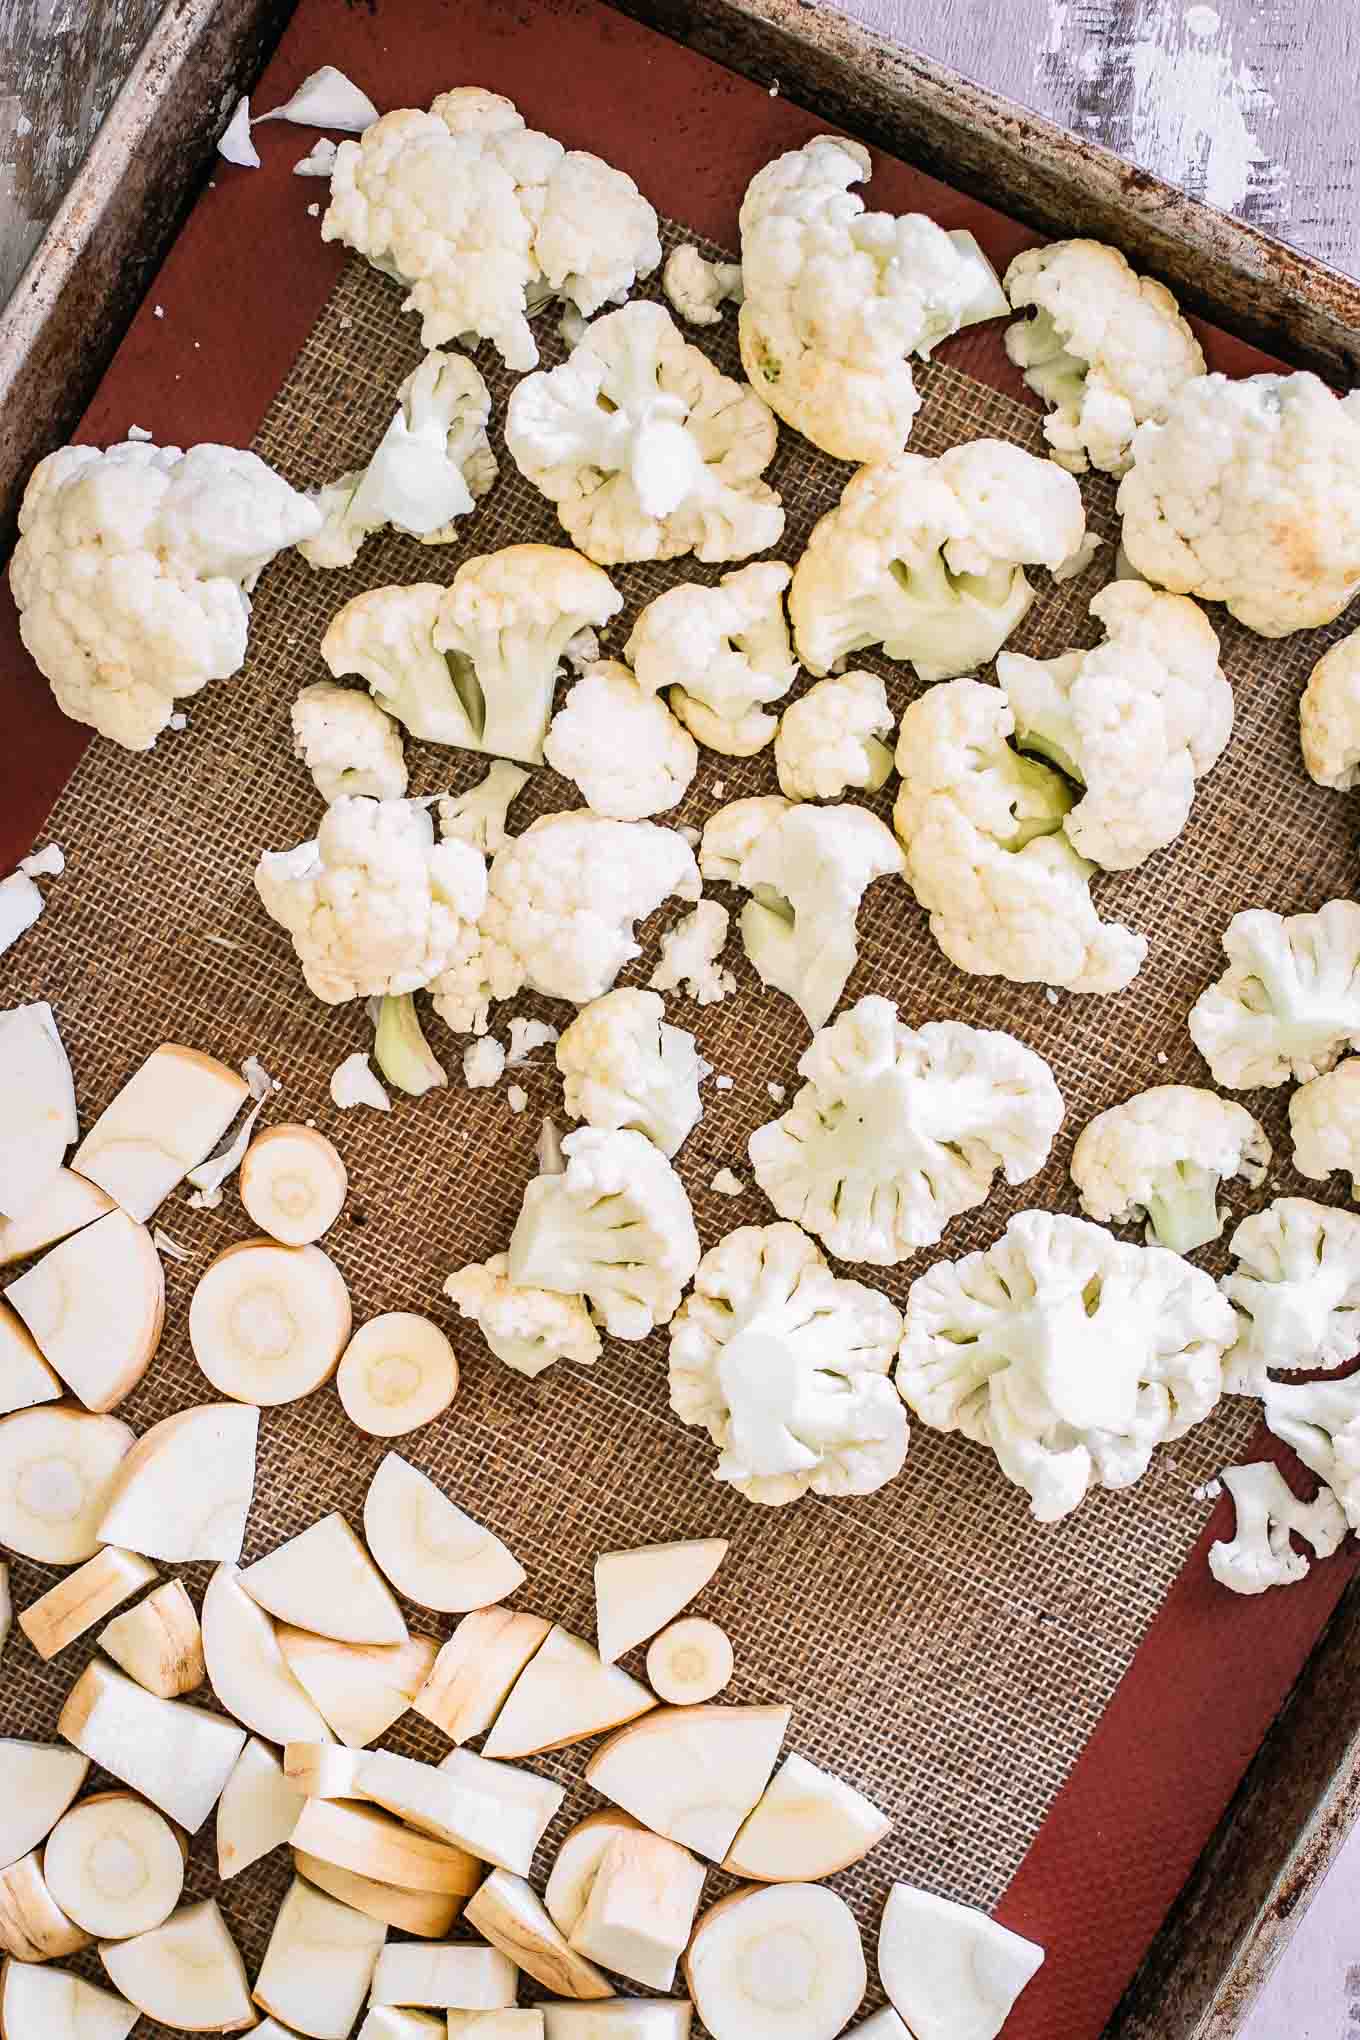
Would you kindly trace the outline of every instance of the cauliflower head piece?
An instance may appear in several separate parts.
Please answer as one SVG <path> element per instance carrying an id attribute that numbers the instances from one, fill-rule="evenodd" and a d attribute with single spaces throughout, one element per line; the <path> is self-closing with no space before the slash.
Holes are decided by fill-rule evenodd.
<path id="1" fill-rule="evenodd" d="M 1215 1408 L 1222 1389 L 1222 1354 L 1234 1336 L 1233 1312 L 1208 1275 L 1165 1249 L 1127 1245 L 1086 1220 L 1030 1210 L 1013 1217 L 999 1241 L 954 1263 L 938 1262 L 912 1284 L 896 1379 L 908 1407 L 932 1428 L 955 1432 L 991 1447 L 1005 1476 L 1029 1492 L 1033 1516 L 1048 1523 L 1070 1514 L 1093 1486 L 1121 1489 L 1141 1479 L 1158 1444 L 1180 1437 Z"/>
<path id="2" fill-rule="evenodd" d="M 951 1219 L 987 1200 L 999 1170 L 1012 1185 L 1026 1180 L 1043 1166 L 1063 1117 L 1063 1103 L 1050 1069 L 1040 1056 L 1007 1034 L 952 1022 L 931 1022 L 915 1030 L 901 1022 L 890 999 L 866 996 L 817 1034 L 798 1064 L 803 1083 L 783 1115 L 752 1133 L 748 1149 L 757 1183 L 780 1215 L 814 1233 L 838 1259 L 892 1266 L 939 1240 Z"/>
<path id="3" fill-rule="evenodd" d="M 720 1002 L 736 991 L 735 974 L 718 962 L 728 941 L 730 926 L 729 912 L 716 901 L 704 899 L 662 935 L 660 957 L 648 984 L 659 991 L 680 991 L 701 1006 Z"/>
<path id="4" fill-rule="evenodd" d="M 662 291 L 675 312 L 689 324 L 703 326 L 716 325 L 720 319 L 724 302 L 741 302 L 744 292 L 741 265 L 707 261 L 693 244 L 684 244 L 674 249 L 665 261 L 662 272 Z"/>
<path id="5" fill-rule="evenodd" d="M 693 738 L 657 696 L 641 686 L 625 664 L 606 660 L 587 668 L 570 690 L 553 720 L 543 751 L 547 764 L 576 784 L 593 812 L 624 820 L 639 820 L 673 808 L 684 796 L 698 768 L 698 750 Z"/>
<path id="6" fill-rule="evenodd" d="M 1118 477 L 1131 466 L 1134 431 L 1147 420 L 1163 420 L 1184 383 L 1205 373 L 1204 355 L 1172 292 L 1153 279 L 1137 275 L 1117 249 L 1089 239 L 1073 239 L 1023 251 L 1008 267 L 1004 285 L 1012 307 L 1034 313 L 1006 329 L 1007 356 L 1023 371 L 1026 384 L 1052 408 L 1043 423 L 1053 458 L 1072 473 L 1083 473 L 1089 465 Z"/>
<path id="7" fill-rule="evenodd" d="M 557 1040 L 556 1062 L 564 1080 L 564 1105 L 570 1115 L 602 1130 L 631 1129 L 644 1135 L 668 1156 L 674 1156 L 702 1114 L 699 1086 L 702 1068 L 693 1035 L 664 1021 L 664 1001 L 655 991 L 618 987 L 585 1006 Z"/>
<path id="8" fill-rule="evenodd" d="M 909 662 L 924 682 L 961 676 L 992 659 L 1035 599 L 1023 565 L 1061 566 L 1083 542 L 1085 519 L 1079 487 L 1062 469 L 1007 442 L 984 438 L 957 445 L 935 459 L 905 453 L 863 468 L 848 481 L 837 506 L 818 521 L 794 572 L 789 601 L 797 654 L 814 674 L 823 675 L 858 650 L 880 644 L 887 656 Z"/>
<path id="9" fill-rule="evenodd" d="M 715 587 L 687 583 L 669 589 L 642 608 L 624 651 L 641 685 L 656 693 L 667 691 L 670 709 L 704 746 L 729 756 L 752 756 L 773 739 L 778 721 L 766 709 L 785 695 L 797 676 L 782 600 L 793 570 L 778 562 L 759 562 L 723 576 Z"/>
<path id="10" fill-rule="evenodd" d="M 1290 1098 L 1289 1115 L 1295 1167 L 1305 1178 L 1324 1180 L 1337 1170 L 1350 1175 L 1352 1200 L 1360 1196 L 1360 1058 L 1350 1058 L 1329 1072 L 1302 1085 Z"/>
<path id="11" fill-rule="evenodd" d="M 1285 1384 L 1269 1381 L 1262 1392 L 1265 1419 L 1268 1426 L 1335 1495 L 1351 1530 L 1360 1530 L 1360 1376 L 1353 1375 L 1339 1381 L 1330 1380 Z"/>
<path id="12" fill-rule="evenodd" d="M 509 1280 L 507 1255 L 499 1254 L 480 1264 L 470 1264 L 450 1274 L 442 1288 L 464 1319 L 475 1320 L 492 1355 L 514 1371 L 533 1379 L 561 1360 L 590 1366 L 599 1358 L 603 1344 L 582 1298 L 552 1290 L 517 1285 Z"/>
<path id="13" fill-rule="evenodd" d="M 1232 917 L 1222 939 L 1229 969 L 1199 996 L 1189 1014 L 1189 1033 L 1219 1085 L 1231 1089 L 1273 1088 L 1293 1078 L 1303 1084 L 1333 1068 L 1344 1050 L 1360 1048 L 1360 904 L 1334 899 L 1315 912 L 1285 917 L 1264 909 L 1247 910 Z"/>
<path id="14" fill-rule="evenodd" d="M 884 682 L 878 675 L 858 670 L 822 679 L 783 711 L 775 741 L 774 756 L 781 791 L 792 800 L 835 800 L 850 789 L 875 792 L 885 783 L 893 767 L 892 750 L 882 740 L 894 728 Z"/>
<path id="15" fill-rule="evenodd" d="M 182 700 L 237 672 L 245 659 L 251 588 L 278 552 L 315 534 L 321 513 L 252 452 L 207 443 L 183 451 L 136 441 L 109 447 L 65 446 L 42 460 L 31 474 L 19 513 L 19 538 L 8 569 L 22 639 L 65 715 L 132 751 L 150 750 Z"/>
<path id="16" fill-rule="evenodd" d="M 1304 1198 L 1281 1198 L 1241 1222 L 1229 1243 L 1238 1265 L 1219 1284 L 1237 1313 L 1237 1339 L 1225 1360 L 1225 1390 L 1258 1396 L 1266 1389 L 1270 1371 L 1336 1371 L 1360 1354 L 1360 1216 Z"/>
<path id="17" fill-rule="evenodd" d="M 1300 733 L 1304 765 L 1310 777 L 1320 785 L 1346 791 L 1360 783 L 1360 630 L 1336 642 L 1314 665 L 1299 703 Z"/>
<path id="18" fill-rule="evenodd" d="M 406 794 L 408 779 L 399 727 L 367 693 L 321 681 L 301 689 L 290 710 L 295 755 L 304 763 L 322 799 L 329 805 L 342 796 L 368 796 L 379 800 L 399 799 Z"/>
<path id="19" fill-rule="evenodd" d="M 526 377 L 510 395 L 505 422 L 506 446 L 524 476 L 557 506 L 558 516 L 573 544 L 600 564 L 673 558 L 691 551 L 705 563 L 745 558 L 777 544 L 785 521 L 780 499 L 760 477 L 776 453 L 776 421 L 751 390 L 723 375 L 681 333 L 663 307 L 639 300 L 593 322 L 561 366 Z"/>
<path id="20" fill-rule="evenodd" d="M 693 1290 L 671 1323 L 669 1368 L 671 1408 L 685 1423 L 706 1428 L 720 1455 L 714 1475 L 757 1504 L 783 1505 L 809 1492 L 841 1496 L 871 1493 L 896 1475 L 905 1463 L 909 1433 L 904 1411 L 888 1377 L 902 1319 L 888 1299 L 860 1282 L 834 1276 L 817 1247 L 792 1224 L 737 1228 L 702 1256 Z"/>
<path id="21" fill-rule="evenodd" d="M 1173 1084 L 1154 1087 L 1096 1115 L 1083 1130 L 1072 1151 L 1071 1174 L 1086 1216 L 1103 1224 L 1133 1224 L 1145 1217 L 1148 1240 L 1183 1255 L 1221 1236 L 1224 1224 L 1217 1197 L 1222 1180 L 1239 1176 L 1254 1188 L 1264 1181 L 1272 1150 L 1262 1125 L 1243 1107 L 1199 1087 Z"/>
<path id="22" fill-rule="evenodd" d="M 1291 1544 L 1291 1532 L 1308 1542 L 1317 1558 L 1329 1557 L 1342 1543 L 1348 1528 L 1345 1513 L 1331 1490 L 1324 1485 L 1310 1504 L 1296 1498 L 1275 1464 L 1264 1461 L 1224 1469 L 1221 1478 L 1233 1498 L 1236 1519 L 1233 1539 L 1216 1541 L 1209 1549 L 1208 1564 L 1215 1579 L 1235 1593 L 1253 1595 L 1303 1579 L 1310 1569 L 1308 1558 Z"/>

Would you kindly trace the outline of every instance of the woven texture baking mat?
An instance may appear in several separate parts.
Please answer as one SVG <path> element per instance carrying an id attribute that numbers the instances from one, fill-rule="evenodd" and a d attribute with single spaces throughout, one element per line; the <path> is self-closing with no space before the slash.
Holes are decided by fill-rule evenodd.
<path id="1" fill-rule="evenodd" d="M 901 1876 L 986 1907 L 1006 1886 L 1200 1530 L 1206 1511 L 1191 1491 L 1241 1451 L 1257 1408 L 1235 1399 L 1155 1462 L 1134 1491 L 1094 1495 L 1065 1524 L 1041 1529 L 985 1450 L 916 1426 L 905 1473 L 875 1496 L 762 1511 L 712 1482 L 713 1448 L 668 1413 L 664 1334 L 528 1383 L 499 1366 L 442 1305 L 445 1273 L 505 1246 L 544 1112 L 563 1115 L 550 1051 L 514 1072 L 530 1103 L 515 1117 L 501 1088 L 468 1093 L 459 1082 L 457 1043 L 431 1018 L 429 1036 L 453 1074 L 450 1088 L 381 1115 L 330 1106 L 328 1073 L 369 1035 L 361 1008 L 323 1008 L 305 992 L 287 940 L 258 907 L 250 877 L 258 853 L 308 837 L 321 811 L 309 778 L 290 755 L 288 708 L 299 687 L 325 675 L 316 648 L 329 617 L 354 593 L 392 581 L 449 580 L 462 559 L 518 540 L 562 541 L 551 506 L 518 476 L 499 439 L 510 378 L 485 347 L 477 358 L 493 392 L 500 481 L 446 549 L 381 535 L 346 573 L 316 574 L 293 554 L 271 567 L 257 594 L 246 670 L 192 702 L 188 732 L 163 739 L 155 769 L 103 742 L 91 746 L 46 826 L 70 858 L 51 910 L 7 961 L 8 998 L 50 997 L 72 1058 L 85 1125 L 157 1041 L 180 1039 L 236 1062 L 253 1051 L 283 1083 L 270 1117 L 314 1120 L 338 1142 L 351 1172 L 351 1199 L 327 1244 L 349 1283 L 357 1323 L 387 1308 L 425 1310 L 449 1325 L 465 1374 L 451 1412 L 397 1446 L 512 1545 L 530 1573 L 519 1603 L 593 1634 L 591 1563 L 601 1549 L 693 1535 L 727 1535 L 732 1553 L 698 1606 L 727 1627 L 737 1653 L 729 1700 L 794 1702 L 789 1745 L 867 1790 L 897 1824 L 870 1860 L 833 1880 L 859 1912 L 870 1948 L 887 1886 Z M 945 1017 L 1010 1029 L 1051 1061 L 1068 1118 L 1047 1171 L 951 1227 L 942 1250 L 952 1257 L 995 1238 L 1011 1212 L 1033 1204 L 1075 1210 L 1064 1175 L 1072 1138 L 1095 1110 L 1154 1082 L 1205 1080 L 1184 1028 L 1187 1004 L 1219 966 L 1218 937 L 1233 910 L 1248 904 L 1298 911 L 1351 888 L 1353 854 L 1347 802 L 1309 785 L 1298 759 L 1295 698 L 1325 634 L 1268 645 L 1214 612 L 1237 702 L 1236 733 L 1179 842 L 1136 872 L 1096 880 L 1099 908 L 1149 935 L 1149 962 L 1127 994 L 1100 1001 L 964 977 L 943 960 L 902 883 L 872 886 L 860 915 L 860 961 L 846 994 L 888 993 L 910 1023 Z M 257 450 L 301 486 L 362 461 L 389 419 L 395 386 L 421 353 L 396 287 L 356 260 L 348 266 L 256 439 Z M 756 1191 L 727 1199 L 708 1188 L 721 1166 L 749 1181 L 747 1135 L 777 1111 L 767 1086 L 793 1087 L 807 1027 L 734 953 L 741 995 L 719 1007 L 669 1006 L 731 1088 L 706 1087 L 705 1116 L 677 1159 L 706 1247 L 735 1225 L 773 1216 Z M 247 1561 L 336 1507 L 355 1523 L 384 1445 L 353 1430 L 330 1388 L 264 1417 Z M 166 1333 L 151 1374 L 120 1411 L 137 1430 L 209 1395 L 187 1349 L 186 1305 L 210 1255 L 251 1230 L 232 1191 L 217 1213 L 195 1213 L 178 1192 L 157 1216 L 193 1258 L 168 1264 Z M 941 360 L 925 369 L 912 449 L 928 454 L 985 433 L 1043 452 L 1036 412 Z M 780 556 L 792 560 L 850 472 L 785 429 L 771 479 L 789 512 Z M 49 1736 L 88 1646 L 45 1666 L 13 1646 L 3 1672 L 4 1733 Z M 1039 599 L 1010 642 L 1040 656 L 1097 638 L 1085 607 L 1108 573 L 1112 543 L 1088 575 L 1061 587 L 1039 574 Z M 287 1877 L 283 1851 L 217 1894 L 253 1973 Z M 770 752 L 743 762 L 705 752 L 689 797 L 667 821 L 700 824 L 724 799 L 776 788 Z M 718 578 L 689 560 L 611 570 L 626 603 L 605 644 L 617 656 L 639 605 L 676 580 Z M 414 794 L 476 783 L 487 761 L 408 742 Z M 580 1747 L 534 1763 L 572 1788 L 550 1843 L 591 1805 Z M 514 808 L 512 824 L 580 802 L 573 786 L 541 770 Z M 446 1747 L 436 1731 L 408 1715 L 384 1745 L 432 1759 Z M 1089 476 L 1082 485 L 1093 528 L 1113 540 L 1113 489 Z M 898 714 L 919 689 L 908 670 L 869 656 Z M 187 1893 L 215 1889 L 211 1823 L 194 1847 Z M 727 372 L 738 372 L 731 314 L 698 341 Z M 891 1271 L 855 1270 L 901 1302 L 926 1255 Z M 644 983 L 673 909 L 646 926 L 644 954 L 622 981 Z M 496 1033 L 520 1010 L 565 1022 L 568 1010 L 528 998 L 492 1010 Z M 1251 1101 L 1285 1156 L 1283 1094 Z M 18 1562 L 14 1599 L 25 1606 L 55 1575 Z M 1258 1196 L 1313 1189 L 1279 1166 Z M 563 354 L 550 315 L 537 324 L 546 366 Z M 444 1636 L 450 1624 L 410 1608 L 412 1626 Z M 889 816 L 892 786 L 869 804 Z"/>

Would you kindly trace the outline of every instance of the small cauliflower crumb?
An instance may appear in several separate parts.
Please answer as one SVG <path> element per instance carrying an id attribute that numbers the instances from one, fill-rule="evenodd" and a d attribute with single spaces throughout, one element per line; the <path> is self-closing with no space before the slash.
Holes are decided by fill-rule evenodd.
<path id="1" fill-rule="evenodd" d="M 719 1075 L 715 1082 L 715 1089 L 722 1091 L 730 1091 L 734 1084 L 734 1079 L 728 1075 Z"/>
<path id="2" fill-rule="evenodd" d="M 153 438 L 151 431 L 135 423 L 129 426 L 126 437 L 129 442 L 150 442 Z"/>
<path id="3" fill-rule="evenodd" d="M 1048 986 L 1045 991 L 1045 996 L 1048 1003 L 1052 1006 L 1056 1006 L 1059 1002 L 1057 989 Z"/>
<path id="4" fill-rule="evenodd" d="M 711 794 L 714 799 L 721 800 L 725 798 L 726 786 L 724 780 L 718 779 L 713 782 L 711 789 Z"/>
<path id="5" fill-rule="evenodd" d="M 18 869 L 32 879 L 43 876 L 57 877 L 65 873 L 66 861 L 61 845 L 50 843 L 31 855 L 20 860 Z"/>
<path id="6" fill-rule="evenodd" d="M 171 714 L 167 721 L 166 727 L 173 731 L 181 731 L 187 727 L 187 715 L 182 711 L 176 711 Z"/>
<path id="7" fill-rule="evenodd" d="M 513 1084 L 507 1088 L 506 1101 L 511 1112 L 515 1114 L 522 1114 L 528 1105 L 528 1095 L 519 1085 Z"/>
<path id="8" fill-rule="evenodd" d="M 189 1249 L 178 1243 L 163 1228 L 155 1227 L 152 1236 L 153 1245 L 160 1256 L 180 1262 L 184 1262 L 194 1258 L 194 1250 Z"/>
<path id="9" fill-rule="evenodd" d="M 468 1089 L 492 1087 L 500 1080 L 506 1065 L 506 1050 L 498 1040 L 489 1035 L 478 1038 L 465 1049 L 462 1059 L 463 1076 Z"/>
<path id="10" fill-rule="evenodd" d="M 786 1085 L 771 1080 L 766 1086 L 768 1094 L 774 1103 L 783 1103 L 787 1094 Z"/>
<path id="11" fill-rule="evenodd" d="M 322 137 L 317 140 L 308 155 L 296 162 L 292 169 L 295 176 L 329 178 L 334 169 L 338 145 L 331 139 Z"/>
<path id="12" fill-rule="evenodd" d="M 313 218 L 319 218 L 320 214 L 320 208 L 319 204 L 314 202 L 308 205 L 306 209 L 307 216 Z"/>
<path id="13" fill-rule="evenodd" d="M 1159 1066 L 1166 1066 L 1169 1059 L 1167 1055 L 1164 1051 L 1158 1051 L 1156 1059 Z"/>
<path id="14" fill-rule="evenodd" d="M 709 262 L 691 243 L 672 250 L 664 265 L 662 283 L 664 294 L 675 311 L 689 324 L 704 326 L 717 324 L 720 320 L 722 303 L 729 301 L 740 304 L 743 294 L 741 265 Z"/>
<path id="15" fill-rule="evenodd" d="M 1192 1490 L 1192 1498 L 1198 1501 L 1215 1500 L 1223 1493 L 1222 1482 L 1216 1478 L 1196 1486 Z"/>
<path id="16" fill-rule="evenodd" d="M 153 307 L 154 316 L 158 319 L 164 319 L 165 315 L 164 308 L 159 305 Z"/>
<path id="17" fill-rule="evenodd" d="M 728 1168 L 722 1168 L 713 1177 L 710 1187 L 713 1192 L 726 1196 L 733 1197 L 742 1195 L 745 1187 L 739 1177 Z"/>
<path id="18" fill-rule="evenodd" d="M 329 1089 L 332 1102 L 343 1111 L 365 1105 L 383 1112 L 391 1111 L 391 1099 L 371 1068 L 368 1054 L 357 1050 L 338 1065 L 331 1075 Z"/>
<path id="19" fill-rule="evenodd" d="M 512 1067 L 521 1064 L 537 1050 L 559 1040 L 559 1030 L 548 1023 L 532 1018 L 513 1018 L 510 1023 L 510 1039 L 507 1060 Z"/>

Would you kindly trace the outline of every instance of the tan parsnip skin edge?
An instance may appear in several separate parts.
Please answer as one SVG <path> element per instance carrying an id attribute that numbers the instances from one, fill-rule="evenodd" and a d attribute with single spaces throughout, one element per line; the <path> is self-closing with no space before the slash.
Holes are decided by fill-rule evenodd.
<path id="1" fill-rule="evenodd" d="M 100 1647 L 136 1682 L 160 1698 L 174 1698 L 198 1689 L 207 1679 L 199 1620 L 183 1582 L 176 1578 L 164 1582 L 133 1607 L 109 1623 L 99 1637 Z"/>
<path id="2" fill-rule="evenodd" d="M 554 1995 L 578 2000 L 600 2000 L 616 1995 L 602 1971 L 568 1945 L 527 1880 L 496 1868 L 465 1907 L 464 1918 L 483 1938 Z"/>
<path id="3" fill-rule="evenodd" d="M 440 1940 L 450 1932 L 463 1908 L 463 1899 L 455 1895 L 410 1891 L 335 1865 L 295 1847 L 292 1852 L 297 1872 L 327 1895 L 378 1921 L 417 1938 Z"/>
<path id="4" fill-rule="evenodd" d="M 405 1890 L 463 1898 L 471 1896 L 482 1878 L 482 1865 L 461 1849 L 410 1829 L 376 1809 L 342 1802 L 308 1799 L 294 1830 L 292 1847 L 379 1882 L 392 1883 Z"/>
<path id="5" fill-rule="evenodd" d="M 39 1847 L 0 1872 L 0 1951 L 20 1962 L 40 1963 L 71 1956 L 92 1945 L 93 1938 L 69 1918 L 53 1897 L 43 1874 Z"/>
<path id="6" fill-rule="evenodd" d="M 19 1625 L 39 1656 L 47 1662 L 112 1612 L 129 1596 L 152 1583 L 157 1577 L 154 1565 L 138 1555 L 113 1545 L 105 1547 L 19 1614 Z"/>

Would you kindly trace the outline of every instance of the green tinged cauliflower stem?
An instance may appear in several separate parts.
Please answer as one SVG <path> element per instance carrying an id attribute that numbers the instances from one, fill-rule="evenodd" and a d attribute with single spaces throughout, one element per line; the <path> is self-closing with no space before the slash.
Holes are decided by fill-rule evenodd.
<path id="1" fill-rule="evenodd" d="M 1230 1089 L 1275 1087 L 1293 1078 L 1302 1084 L 1331 1070 L 1345 1049 L 1360 1047 L 1360 905 L 1348 900 L 1333 900 L 1314 913 L 1284 917 L 1266 910 L 1249 910 L 1233 916 L 1222 939 L 1229 969 L 1195 1001 L 1189 1016 L 1189 1032 L 1218 1084 Z"/>
<path id="2" fill-rule="evenodd" d="M 1281 1198 L 1239 1224 L 1229 1245 L 1238 1265 L 1219 1285 L 1237 1313 L 1238 1337 L 1225 1362 L 1225 1389 L 1232 1393 L 1261 1394 L 1271 1369 L 1289 1372 L 1308 1370 L 1331 1371 L 1348 1364 L 1360 1350 L 1360 1216 L 1303 1198 Z"/>
<path id="3" fill-rule="evenodd" d="M 1081 1133 L 1073 1151 L 1071 1171 L 1086 1216 L 1102 1223 L 1133 1223 L 1146 1212 L 1149 1234 L 1158 1244 L 1185 1254 L 1220 1236 L 1223 1227 L 1217 1200 L 1221 1180 L 1238 1175 L 1255 1188 L 1264 1180 L 1272 1149 L 1262 1126 L 1241 1106 L 1193 1086 L 1169 1085 L 1152 1088 L 1097 1115 Z"/>
<path id="4" fill-rule="evenodd" d="M 1339 1547 L 1347 1532 L 1346 1515 L 1330 1489 L 1323 1485 L 1312 1503 L 1302 1503 L 1291 1491 L 1277 1467 L 1268 1461 L 1224 1469 L 1221 1478 L 1233 1498 L 1236 1520 L 1233 1539 L 1212 1544 L 1207 1559 L 1213 1577 L 1235 1593 L 1253 1595 L 1303 1579 L 1310 1569 L 1308 1559 L 1290 1544 L 1291 1531 L 1310 1544 L 1317 1558 L 1327 1558 Z"/>
<path id="5" fill-rule="evenodd" d="M 412 993 L 398 996 L 388 995 L 382 999 L 375 1032 L 374 1058 L 383 1075 L 398 1088 L 410 1095 L 421 1096 L 431 1089 L 446 1086 L 449 1079 L 426 1042 Z"/>

